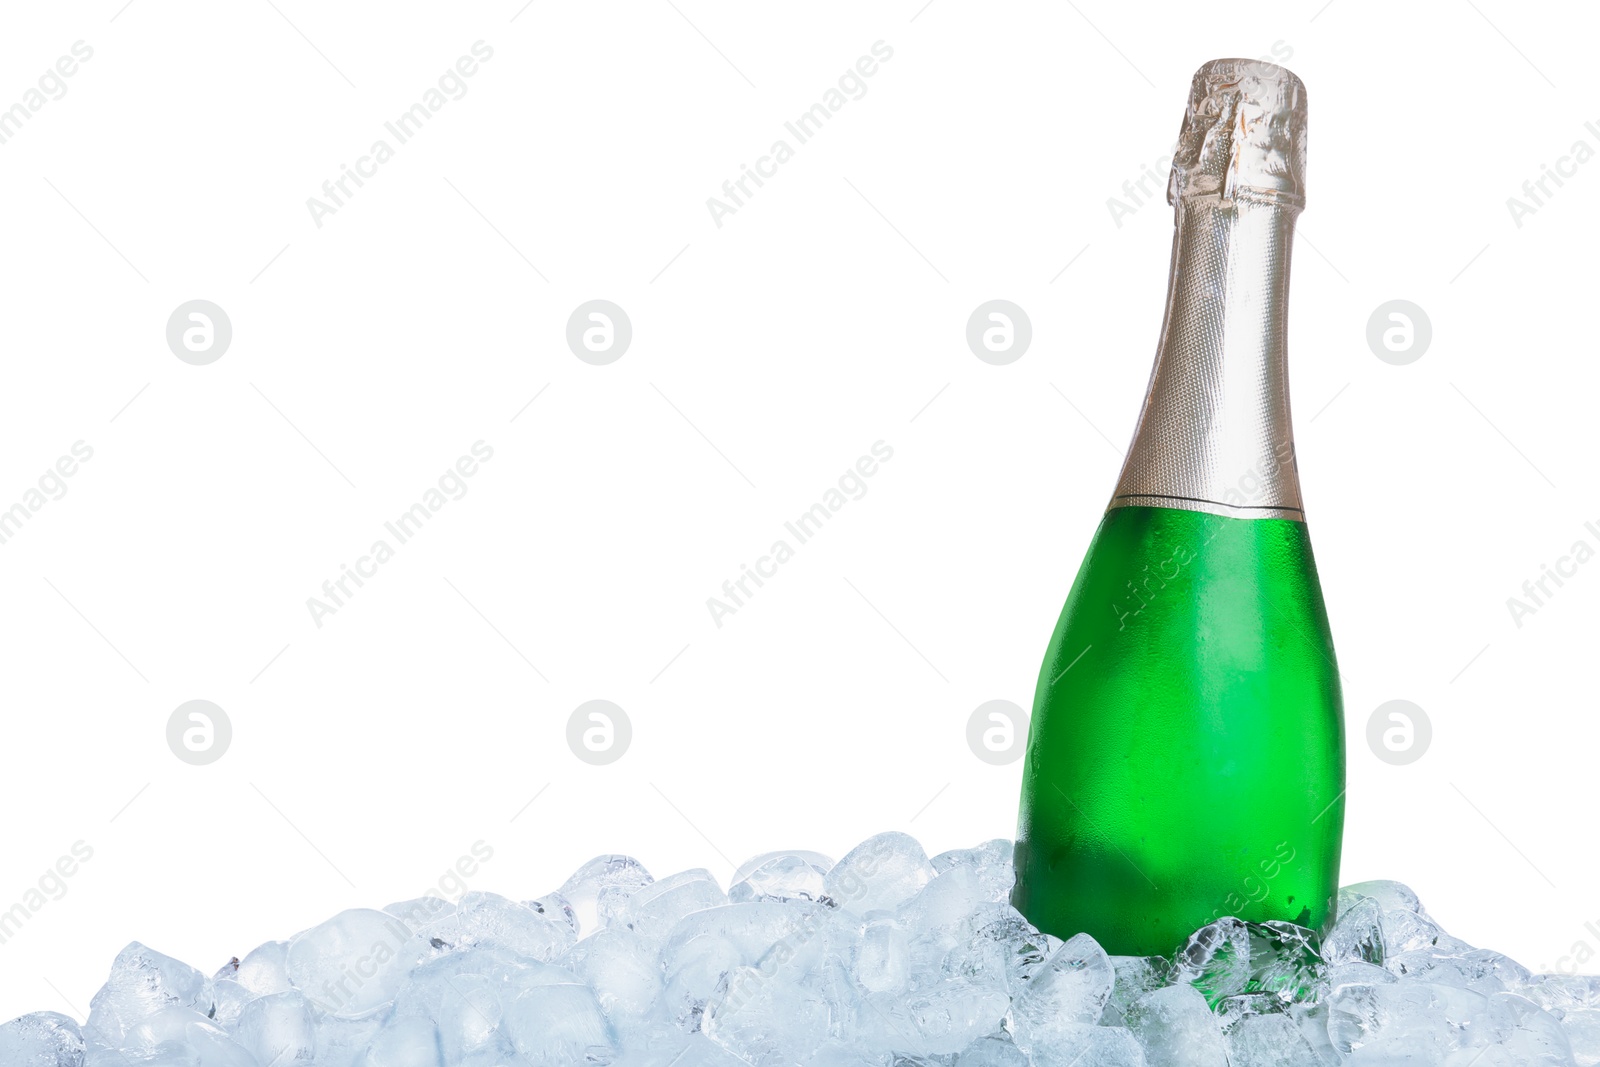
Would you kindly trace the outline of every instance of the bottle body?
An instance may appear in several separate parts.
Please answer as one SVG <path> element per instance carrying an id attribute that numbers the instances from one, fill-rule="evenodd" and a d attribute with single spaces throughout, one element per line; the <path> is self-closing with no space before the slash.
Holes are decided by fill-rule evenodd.
<path id="1" fill-rule="evenodd" d="M 1054 630 L 1035 692 L 1017 838 L 1014 904 L 1036 927 L 1065 938 L 1086 931 L 1114 955 L 1169 955 L 1195 930 L 1222 916 L 1322 927 L 1333 919 L 1343 821 L 1344 749 L 1339 676 L 1302 505 L 1289 408 L 1286 349 L 1289 260 L 1295 219 L 1304 203 L 1305 93 L 1296 76 L 1270 64 L 1218 59 L 1197 72 L 1175 154 L 1168 198 L 1176 209 L 1173 254 L 1163 325 L 1145 403 L 1115 491 Z"/>
<path id="2" fill-rule="evenodd" d="M 1343 821 L 1343 729 L 1339 678 L 1306 525 L 1296 520 L 1242 518 L 1164 507 L 1130 506 L 1108 510 L 1092 542 L 1052 637 L 1038 680 L 1025 770 L 1013 902 L 1037 927 L 1064 937 L 1086 930 L 1114 955 L 1169 955 L 1196 929 L 1222 916 L 1319 928 L 1332 919 Z"/>

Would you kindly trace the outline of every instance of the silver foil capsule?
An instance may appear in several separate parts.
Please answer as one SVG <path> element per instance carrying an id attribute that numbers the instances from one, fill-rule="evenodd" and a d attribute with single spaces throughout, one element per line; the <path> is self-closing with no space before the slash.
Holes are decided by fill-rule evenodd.
<path id="1" fill-rule="evenodd" d="M 1206 63 L 1195 75 L 1172 166 L 1168 197 L 1175 210 L 1175 233 L 1167 304 L 1155 363 L 1140 419 L 1110 506 L 1154 505 L 1243 517 L 1304 519 L 1290 419 L 1286 366 L 1286 327 L 1289 267 L 1294 221 L 1304 204 L 1306 93 L 1298 77 L 1278 66 L 1253 60 L 1225 59 Z"/>

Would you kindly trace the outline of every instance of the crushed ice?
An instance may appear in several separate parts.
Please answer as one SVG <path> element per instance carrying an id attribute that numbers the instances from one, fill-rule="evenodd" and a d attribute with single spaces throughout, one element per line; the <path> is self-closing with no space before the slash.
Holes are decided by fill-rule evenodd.
<path id="1" fill-rule="evenodd" d="M 1223 919 L 1195 933 L 1171 958 L 1110 957 L 1086 934 L 1063 941 L 1034 930 L 1007 902 L 1012 876 L 1009 841 L 927 857 L 914 838 L 893 832 L 869 839 L 836 864 L 814 852 L 767 853 L 742 866 L 726 892 L 707 870 L 690 870 L 657 881 L 631 857 L 602 856 L 581 867 L 556 893 L 522 903 L 484 891 L 344 912 L 317 926 L 229 961 L 211 977 L 136 942 L 121 951 L 84 1024 L 47 1011 L 0 1025 L 0 1067 L 497 1067 L 593 1064 L 621 1067 L 1310 1067 L 1314 1065 L 1600 1065 L 1600 978 L 1534 974 L 1503 955 L 1471 946 L 1439 929 L 1410 890 L 1393 882 L 1368 882 L 1340 891 L 1339 920 L 1321 944 L 1296 926 Z"/>

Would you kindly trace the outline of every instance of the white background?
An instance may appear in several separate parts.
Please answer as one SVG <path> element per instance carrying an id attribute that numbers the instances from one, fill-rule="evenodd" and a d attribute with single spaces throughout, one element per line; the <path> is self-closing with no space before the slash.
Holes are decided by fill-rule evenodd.
<path id="1" fill-rule="evenodd" d="M 1149 202 L 1115 225 L 1106 201 L 1170 148 L 1194 67 L 1215 56 L 1280 57 L 1310 87 L 1310 183 L 1293 282 L 1291 363 L 1301 471 L 1345 684 L 1350 760 L 1344 878 L 1407 881 L 1451 933 L 1546 969 L 1596 935 L 1594 638 L 1600 563 L 1588 564 L 1518 629 L 1505 602 L 1600 520 L 1593 478 L 1595 162 L 1515 225 L 1505 201 L 1582 138 L 1599 149 L 1594 13 L 1489 0 L 1404 5 L 1313 0 L 1254 16 L 1197 5 L 903 3 L 740 5 L 709 0 L 353 5 L 100 0 L 81 5 L 7 5 L 0 34 L 0 106 L 10 106 L 79 39 L 94 55 L 0 150 L 6 373 L 0 396 L 0 506 L 15 503 L 79 439 L 95 454 L 0 550 L 5 708 L 0 909 L 15 903 L 79 839 L 94 855 L 0 950 L 0 1019 L 38 1008 L 82 1013 L 116 951 L 133 938 L 206 969 L 338 911 L 421 894 L 479 839 L 494 850 L 471 884 L 523 899 L 547 892 L 593 853 L 632 852 L 659 875 L 789 846 L 840 853 L 877 830 L 906 828 L 934 851 L 1013 834 L 1019 766 L 985 766 L 966 747 L 967 716 L 989 698 L 1029 705 L 1041 652 L 1117 472 L 1150 367 L 1168 262 L 1171 211 Z M 719 630 L 704 603 L 881 439 L 895 454 L 830 524 Z M 319 629 L 305 605 L 479 439 L 495 449 L 468 488 Z M 481 39 L 494 56 L 343 208 L 316 227 L 305 205 Z M 894 56 L 743 208 L 716 227 L 705 205 L 881 39 Z M 1009 367 L 980 363 L 963 339 L 968 314 L 991 298 L 1015 300 L 1032 317 L 1033 346 Z M 620 762 L 589 767 L 566 747 L 568 714 L 593 697 L 625 707 L 635 736 Z M 635 338 L 616 364 L 588 366 L 565 347 L 566 318 L 593 297 L 625 307 Z M 202 297 L 231 316 L 232 347 L 209 367 L 180 363 L 163 337 L 172 309 Z M 189 767 L 166 748 L 168 715 L 196 697 L 224 707 L 235 736 L 218 763 Z M 1400 697 L 1427 710 L 1434 741 L 1414 765 L 1385 765 L 1364 742 L 1371 710 Z M 1411 366 L 1380 363 L 1364 341 L 1373 308 L 1400 297 L 1426 309 L 1434 341 Z"/>

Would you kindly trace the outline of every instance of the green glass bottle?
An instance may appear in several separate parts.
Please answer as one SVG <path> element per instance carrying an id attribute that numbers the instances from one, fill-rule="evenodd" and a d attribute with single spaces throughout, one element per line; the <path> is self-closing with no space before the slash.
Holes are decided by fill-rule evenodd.
<path id="1" fill-rule="evenodd" d="M 1035 926 L 1064 938 L 1085 931 L 1115 955 L 1169 955 L 1196 929 L 1222 916 L 1322 928 L 1333 919 L 1343 821 L 1344 755 L 1340 681 L 1301 502 L 1287 394 L 1285 331 L 1290 251 L 1295 218 L 1304 204 L 1305 92 L 1298 78 L 1278 66 L 1245 60 L 1217 60 L 1197 72 L 1175 154 L 1169 192 L 1177 227 L 1165 317 L 1147 397 L 1116 491 L 1084 559 L 1046 653 L 1036 691 L 1021 798 L 1013 903 Z"/>

